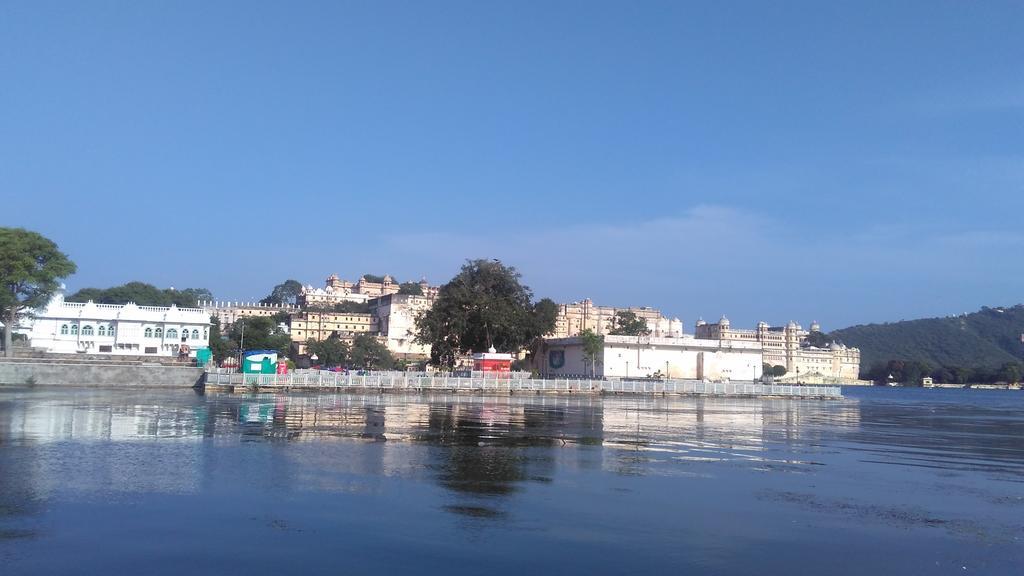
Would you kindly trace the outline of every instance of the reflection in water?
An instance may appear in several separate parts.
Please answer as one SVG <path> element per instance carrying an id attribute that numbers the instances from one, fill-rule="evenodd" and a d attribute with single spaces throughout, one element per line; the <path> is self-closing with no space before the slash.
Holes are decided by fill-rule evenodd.
<path id="1" fill-rule="evenodd" d="M 219 445 L 228 442 L 308 442 L 367 441 L 433 445 L 427 462 L 390 447 L 363 451 L 345 463 L 329 463 L 334 470 L 371 475 L 414 475 L 425 469 L 443 486 L 469 499 L 448 509 L 483 519 L 499 513 L 494 497 L 514 493 L 524 482 L 550 482 L 558 462 L 594 467 L 592 456 L 569 462 L 541 449 L 600 449 L 597 467 L 619 474 L 666 473 L 653 465 L 667 459 L 682 461 L 770 461 L 762 454 L 766 443 L 782 441 L 799 453 L 801 445 L 812 445 L 822 433 L 858 424 L 858 403 L 760 399 L 652 398 L 529 395 L 488 397 L 444 394 L 412 395 L 369 394 L 295 395 L 196 395 L 165 392 L 33 391 L 9 396 L 0 413 L 4 441 L 21 445 L 77 444 L 81 447 L 59 459 L 39 459 L 18 477 L 31 477 L 33 489 L 46 496 L 66 478 L 76 476 L 75 490 L 181 493 L 199 491 L 204 476 L 219 465 L 202 456 L 202 439 L 207 438 Z M 301 477 L 288 468 L 303 467 L 304 453 L 285 454 L 290 467 L 267 464 L 277 483 L 312 482 L 322 489 L 324 479 Z M 160 463 L 146 461 L 147 448 L 134 444 L 160 442 Z M 116 451 L 103 448 L 103 442 L 123 446 Z"/>
<path id="2" fill-rule="evenodd" d="M 350 516 L 389 533 L 400 530 L 409 518 L 420 518 L 419 540 L 447 519 L 464 533 L 518 529 L 531 534 L 559 524 L 564 545 L 594 544 L 598 551 L 693 543 L 704 555 L 705 568 L 739 553 L 721 539 L 748 530 L 746 543 L 772 544 L 813 517 L 833 530 L 852 522 L 894 523 L 901 528 L 944 526 L 956 536 L 997 533 L 1024 536 L 1018 525 L 988 519 L 1024 502 L 1014 491 L 1024 478 L 1024 395 L 979 397 L 904 391 L 866 391 L 841 401 L 651 397 L 408 395 L 387 394 L 259 395 L 199 394 L 171 391 L 0 390 L 0 562 L 7 542 L 39 542 L 40 518 L 91 502 L 105 513 L 121 512 L 112 525 L 145 521 L 131 512 L 131 505 L 179 497 L 158 513 L 171 515 L 191 497 L 196 508 L 182 511 L 215 522 L 236 510 L 282 532 L 288 510 L 305 510 L 298 519 L 320 524 L 325 538 Z M 697 532 L 681 532 L 675 518 L 700 518 Z M 652 552 L 642 558 L 662 558 L 657 568 L 674 567 L 672 556 Z M 86 512 L 81 533 L 88 534 L 96 514 Z M 245 530 L 237 518 L 224 530 Z M 373 510 L 359 510 L 360 502 L 373 502 Z"/>

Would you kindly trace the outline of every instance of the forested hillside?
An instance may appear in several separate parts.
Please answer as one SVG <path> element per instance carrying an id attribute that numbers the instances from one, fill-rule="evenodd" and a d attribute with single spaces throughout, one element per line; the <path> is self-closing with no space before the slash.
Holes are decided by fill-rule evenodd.
<path id="1" fill-rule="evenodd" d="M 830 336 L 848 345 L 860 348 L 862 353 L 862 374 L 867 374 L 892 360 L 917 362 L 929 368 L 954 367 L 995 371 L 1009 363 L 1020 363 L 1024 358 L 1024 346 L 1021 342 L 1021 336 L 1024 332 L 1024 304 L 1006 308 L 991 308 L 983 307 L 980 311 L 960 316 L 854 326 L 832 332 Z"/>

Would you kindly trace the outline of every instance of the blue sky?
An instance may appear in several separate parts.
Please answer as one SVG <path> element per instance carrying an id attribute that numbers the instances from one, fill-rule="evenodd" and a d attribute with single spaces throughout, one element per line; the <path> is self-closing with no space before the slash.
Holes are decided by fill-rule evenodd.
<path id="1" fill-rule="evenodd" d="M 287 277 L 319 285 L 332 271 L 352 279 L 365 272 L 445 282 L 466 258 L 499 258 L 518 267 L 537 295 L 567 301 L 590 297 L 602 304 L 656 306 L 687 323 L 726 314 L 737 324 L 820 320 L 827 329 L 857 323 L 949 314 L 1024 301 L 1024 4 L 1017 2 L 476 2 L 32 2 L 0 3 L 0 225 L 32 228 L 54 239 L 80 266 L 68 289 L 143 280 L 162 286 L 204 286 L 225 299 L 259 298 Z"/>

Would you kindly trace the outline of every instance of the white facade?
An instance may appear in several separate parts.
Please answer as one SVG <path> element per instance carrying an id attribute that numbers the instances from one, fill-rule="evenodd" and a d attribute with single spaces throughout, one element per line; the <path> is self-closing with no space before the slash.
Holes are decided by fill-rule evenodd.
<path id="1" fill-rule="evenodd" d="M 811 332 L 821 332 L 818 322 L 812 322 L 810 332 L 805 330 L 797 322 L 790 321 L 787 325 L 774 327 L 765 322 L 759 322 L 755 330 L 733 329 L 729 320 L 723 316 L 719 322 L 711 324 L 698 319 L 695 335 L 699 339 L 717 340 L 723 342 L 759 342 L 764 348 L 763 362 L 773 366 L 784 366 L 787 372 L 780 380 L 806 381 L 809 377 L 841 382 L 856 382 L 859 377 L 860 359 L 860 350 L 835 343 L 826 348 L 819 348 L 808 345 L 807 339 Z"/>
<path id="2" fill-rule="evenodd" d="M 680 379 L 719 381 L 740 380 L 744 381 L 760 379 L 762 371 L 762 346 L 755 342 L 721 342 L 698 339 L 690 335 L 675 337 L 618 336 L 606 335 L 602 352 L 592 361 L 585 357 L 582 341 L 579 337 L 547 339 L 537 360 L 540 373 L 545 377 L 644 378 L 658 376 Z"/>
<path id="3" fill-rule="evenodd" d="M 415 339 L 417 333 L 416 318 L 422 313 L 430 309 L 433 304 L 433 298 L 423 296 L 403 294 L 391 294 L 374 299 L 370 303 L 371 313 L 376 316 L 378 324 L 380 336 L 385 339 L 385 344 L 390 352 L 405 357 L 429 357 L 431 349 L 429 345 L 417 343 Z"/>
<path id="4" fill-rule="evenodd" d="M 57 294 L 45 309 L 36 311 L 28 322 L 29 328 L 22 330 L 28 337 L 32 348 L 54 353 L 76 353 L 129 355 L 177 356 L 182 345 L 187 345 L 193 357 L 197 348 L 208 348 L 209 339 L 210 315 L 202 308 L 188 308 L 139 306 L 133 303 L 122 305 L 65 302 L 62 294 Z"/>

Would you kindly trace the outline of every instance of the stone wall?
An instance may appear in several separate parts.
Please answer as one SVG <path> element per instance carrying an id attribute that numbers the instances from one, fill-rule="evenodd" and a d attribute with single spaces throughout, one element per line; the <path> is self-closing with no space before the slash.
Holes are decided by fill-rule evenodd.
<path id="1" fill-rule="evenodd" d="M 30 385 L 43 386 L 84 386 L 117 388 L 122 387 L 138 388 L 153 387 L 165 387 L 184 388 L 196 386 L 202 382 L 204 373 L 203 368 L 179 366 L 145 365 L 121 365 L 98 363 L 28 362 L 23 360 L 14 362 L 0 360 L 0 385 L 17 386 Z"/>

